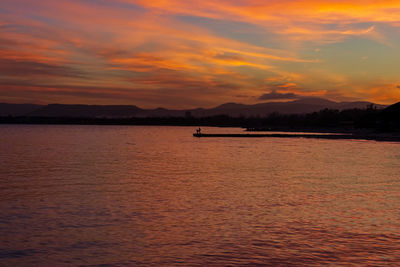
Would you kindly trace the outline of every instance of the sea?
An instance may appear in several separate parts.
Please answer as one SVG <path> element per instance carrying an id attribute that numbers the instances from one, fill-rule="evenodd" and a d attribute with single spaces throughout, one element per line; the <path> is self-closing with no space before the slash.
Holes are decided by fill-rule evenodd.
<path id="1" fill-rule="evenodd" d="M 37 125 L 0 125 L 0 266 L 339 266 L 400 266 L 400 143 L 357 140 L 332 140 L 293 138 L 197 138 L 192 135 L 197 127 Z M 243 129 L 202 127 L 202 133 L 240 133 Z"/>

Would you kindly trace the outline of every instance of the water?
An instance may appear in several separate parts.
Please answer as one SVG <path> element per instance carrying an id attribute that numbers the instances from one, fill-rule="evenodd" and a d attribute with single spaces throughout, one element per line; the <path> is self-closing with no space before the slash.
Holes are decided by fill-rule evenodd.
<path id="1" fill-rule="evenodd" d="M 48 266 L 108 264 L 114 266 L 145 265 L 163 266 L 290 265 L 395 265 L 400 263 L 400 144 L 374 141 L 262 138 L 192 138 L 193 127 L 65 126 L 44 126 L 0 125 L 0 266 Z M 241 129 L 202 128 L 203 132 L 237 132 Z"/>

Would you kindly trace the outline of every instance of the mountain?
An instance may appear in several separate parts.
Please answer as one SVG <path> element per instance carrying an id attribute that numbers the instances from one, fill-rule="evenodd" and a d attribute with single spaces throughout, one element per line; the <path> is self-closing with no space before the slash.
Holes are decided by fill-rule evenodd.
<path id="1" fill-rule="evenodd" d="M 44 106 L 39 105 L 31 104 L 14 104 L 4 103 L 0 103 L 0 116 L 23 116 L 28 114 Z"/>
<path id="2" fill-rule="evenodd" d="M 362 109 L 372 104 L 380 109 L 386 107 L 383 105 L 376 105 L 370 102 L 336 102 L 320 98 L 305 98 L 288 102 L 271 102 L 248 105 L 232 103 L 224 104 L 211 109 L 204 109 L 200 111 L 196 110 L 191 110 L 192 115 L 197 117 L 219 115 L 223 114 L 235 117 L 242 116 L 264 116 L 276 112 L 282 114 L 298 114 L 316 112 L 326 108 L 339 110 L 359 108 Z"/>
<path id="3" fill-rule="evenodd" d="M 395 121 L 398 123 L 400 123 L 400 102 L 394 104 L 389 106 L 382 110 L 381 115 L 385 120 L 391 121 Z"/>
<path id="4" fill-rule="evenodd" d="M 115 117 L 134 117 L 143 110 L 135 106 L 111 105 L 104 106 L 98 105 L 73 105 L 53 104 L 49 104 L 31 112 L 27 114 L 28 116 L 47 117 Z"/>
<path id="5" fill-rule="evenodd" d="M 0 116 L 24 116 L 47 117 L 97 117 L 118 118 L 141 117 L 180 117 L 187 116 L 202 117 L 220 115 L 228 115 L 233 117 L 266 116 L 272 113 L 289 114 L 302 114 L 306 113 L 317 112 L 323 109 L 338 109 L 338 110 L 359 108 L 362 109 L 372 104 L 380 109 L 387 107 L 382 105 L 376 105 L 370 102 L 336 102 L 321 98 L 312 97 L 286 102 L 269 102 L 249 105 L 234 103 L 226 103 L 213 108 L 207 109 L 201 108 L 185 110 L 171 110 L 163 108 L 151 109 L 142 109 L 136 106 L 122 105 L 78 105 L 50 104 L 45 106 L 26 104 L 0 104 Z"/>

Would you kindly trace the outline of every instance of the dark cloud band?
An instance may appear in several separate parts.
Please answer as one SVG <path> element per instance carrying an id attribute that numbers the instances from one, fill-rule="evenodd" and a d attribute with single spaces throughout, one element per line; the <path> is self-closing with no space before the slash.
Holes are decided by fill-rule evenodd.
<path id="1" fill-rule="evenodd" d="M 300 98 L 301 97 L 293 93 L 280 93 L 274 90 L 273 90 L 269 93 L 267 93 L 262 95 L 257 99 L 262 100 L 271 100 L 296 99 Z"/>

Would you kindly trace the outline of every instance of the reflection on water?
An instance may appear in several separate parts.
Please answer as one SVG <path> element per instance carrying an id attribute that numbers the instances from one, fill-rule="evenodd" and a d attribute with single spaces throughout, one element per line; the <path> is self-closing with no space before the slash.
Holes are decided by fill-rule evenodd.
<path id="1" fill-rule="evenodd" d="M 400 222 L 399 205 L 400 144 L 368 141 L 300 139 L 192 138 L 193 127 L 51 126 L 4 126 L 0 127 L 0 262 L 5 265 L 94 265 L 99 264 L 124 265 L 244 265 L 267 264 L 273 265 L 356 264 L 392 264 L 400 262 Z M 201 129 L 208 132 L 234 132 L 238 129 Z"/>

